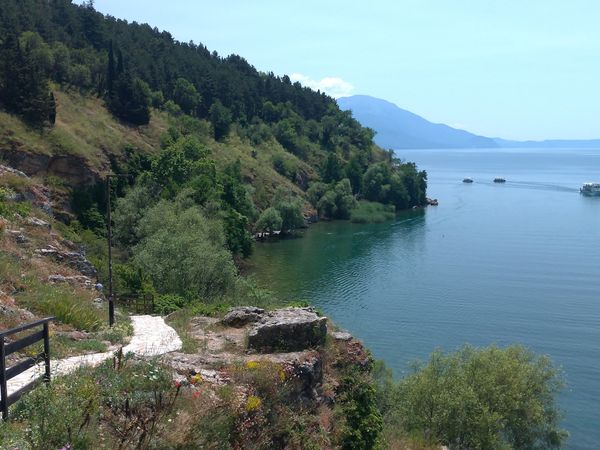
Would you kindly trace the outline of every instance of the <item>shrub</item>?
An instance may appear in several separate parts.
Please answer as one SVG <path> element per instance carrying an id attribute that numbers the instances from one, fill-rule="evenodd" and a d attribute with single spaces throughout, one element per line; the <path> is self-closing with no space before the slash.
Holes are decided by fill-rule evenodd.
<path id="1" fill-rule="evenodd" d="M 517 449 L 560 448 L 569 434 L 559 428 L 561 416 L 554 399 L 563 385 L 560 375 L 547 357 L 537 357 L 531 352 L 520 346 L 512 346 L 502 350 L 494 346 L 482 349 L 467 346 L 455 353 L 447 355 L 435 350 L 427 365 L 418 365 L 412 374 L 400 382 L 397 392 L 396 413 L 405 429 L 454 448 Z"/>
<path id="2" fill-rule="evenodd" d="M 225 243 L 221 223 L 207 219 L 196 205 L 186 208 L 186 199 L 182 198 L 174 202 L 162 201 L 148 211 L 140 223 L 141 242 L 133 248 L 133 262 L 149 276 L 158 292 L 164 294 L 171 293 L 188 298 L 196 298 L 211 299 L 223 294 L 234 284 L 236 272 L 231 255 L 225 248 Z"/>
<path id="3" fill-rule="evenodd" d="M 41 450 L 52 450 L 60 448 L 99 448 L 102 441 L 102 448 L 148 448 L 165 429 L 163 420 L 171 415 L 180 390 L 172 385 L 171 372 L 152 361 L 136 361 L 132 359 L 118 357 L 113 365 L 113 361 L 108 361 L 95 368 L 86 367 L 78 369 L 73 375 L 55 378 L 50 384 L 45 384 L 21 399 L 14 407 L 14 419 L 7 424 L 1 424 L 0 448 L 33 448 Z"/>
<path id="4" fill-rule="evenodd" d="M 157 297 L 154 301 L 154 312 L 163 315 L 169 314 L 186 306 L 187 302 L 185 299 L 177 295 L 171 294 L 165 294 Z"/>
<path id="5" fill-rule="evenodd" d="M 282 226 L 282 218 L 278 210 L 272 207 L 268 207 L 261 215 L 255 225 L 255 229 L 260 232 L 267 232 L 272 233 L 273 231 L 277 231 L 281 230 Z"/>

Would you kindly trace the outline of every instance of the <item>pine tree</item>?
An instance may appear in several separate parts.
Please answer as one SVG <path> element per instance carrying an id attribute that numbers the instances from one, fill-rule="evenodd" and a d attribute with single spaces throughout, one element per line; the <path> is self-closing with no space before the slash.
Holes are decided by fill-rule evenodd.
<path id="1" fill-rule="evenodd" d="M 19 115 L 31 125 L 40 126 L 47 122 L 54 123 L 56 113 L 54 96 L 49 89 L 47 77 L 43 68 L 36 64 L 36 60 L 21 49 L 17 38 L 11 34 L 5 41 L 1 53 L 1 59 L 3 63 L 0 67 L 0 102 L 6 110 Z"/>

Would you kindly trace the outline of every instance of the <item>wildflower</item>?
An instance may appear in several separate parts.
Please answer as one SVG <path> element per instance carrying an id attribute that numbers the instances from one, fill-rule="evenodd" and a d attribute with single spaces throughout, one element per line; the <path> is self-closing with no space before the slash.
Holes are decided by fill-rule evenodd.
<path id="1" fill-rule="evenodd" d="M 246 366 L 247 368 L 252 370 L 258 368 L 259 366 L 259 362 L 257 361 L 248 361 L 246 364 Z"/>
<path id="2" fill-rule="evenodd" d="M 246 402 L 246 409 L 248 412 L 253 411 L 257 409 L 261 406 L 262 402 L 259 397 L 255 396 L 249 396 Z"/>
<path id="3" fill-rule="evenodd" d="M 202 376 L 199 374 L 195 374 L 197 375 L 192 376 L 190 380 L 190 381 L 192 384 L 196 384 L 202 382 L 203 380 Z"/>
<path id="4" fill-rule="evenodd" d="M 200 391 L 196 391 L 192 394 L 194 399 L 198 399 L 200 396 L 201 392 Z"/>
<path id="5" fill-rule="evenodd" d="M 181 382 L 177 380 L 173 382 L 175 388 L 179 389 L 181 386 Z"/>

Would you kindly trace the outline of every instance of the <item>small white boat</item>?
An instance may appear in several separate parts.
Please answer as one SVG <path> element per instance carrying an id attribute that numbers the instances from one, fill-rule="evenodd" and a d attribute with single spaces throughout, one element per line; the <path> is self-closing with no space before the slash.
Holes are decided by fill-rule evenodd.
<path id="1" fill-rule="evenodd" d="M 585 182 L 580 189 L 580 193 L 587 196 L 600 196 L 600 183 L 592 182 Z"/>
<path id="2" fill-rule="evenodd" d="M 506 181 L 506 179 L 502 177 L 497 177 L 493 179 L 494 183 L 505 183 Z"/>
<path id="3" fill-rule="evenodd" d="M 473 183 L 473 179 L 470 177 L 466 177 L 463 179 L 463 183 Z"/>

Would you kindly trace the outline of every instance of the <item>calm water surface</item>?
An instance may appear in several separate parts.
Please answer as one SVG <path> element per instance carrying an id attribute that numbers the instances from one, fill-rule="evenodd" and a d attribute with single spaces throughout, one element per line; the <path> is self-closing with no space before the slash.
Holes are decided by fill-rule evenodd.
<path id="1" fill-rule="evenodd" d="M 401 150 L 397 156 L 415 162 L 429 174 L 429 196 L 439 198 L 440 206 L 402 214 L 396 221 L 372 225 L 358 225 L 342 222 L 312 225 L 303 238 L 258 245 L 253 259 L 257 278 L 284 299 L 305 299 L 323 309 L 336 323 L 363 340 L 377 358 L 381 358 L 401 376 L 415 359 L 425 359 L 434 347 L 450 351 L 466 343 L 477 345 L 523 343 L 539 353 L 547 354 L 564 369 L 568 386 L 560 400 L 566 414 L 565 425 L 571 433 L 568 449 L 600 449 L 600 198 L 582 197 L 577 190 L 584 181 L 600 181 L 600 150 L 543 149 L 466 150 Z M 508 180 L 502 185 L 491 182 L 496 175 Z M 467 175 L 475 179 L 473 185 L 460 182 Z"/>

